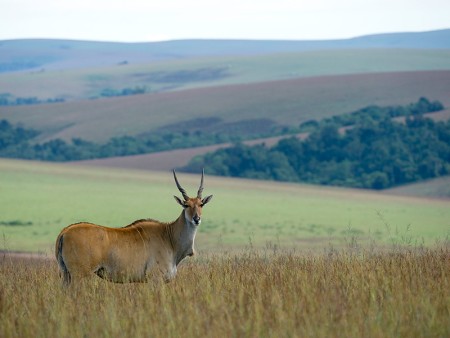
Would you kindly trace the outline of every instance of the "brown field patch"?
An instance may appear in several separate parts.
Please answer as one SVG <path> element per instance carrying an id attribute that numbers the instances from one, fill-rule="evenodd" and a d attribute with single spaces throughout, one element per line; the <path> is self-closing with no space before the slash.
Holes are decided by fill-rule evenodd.
<path id="1" fill-rule="evenodd" d="M 189 162 L 193 157 L 217 150 L 217 149 L 230 146 L 230 144 L 223 144 L 219 145 L 215 145 L 202 147 L 166 151 L 148 154 L 128 156 L 89 160 L 71 162 L 71 164 L 80 165 L 98 166 L 116 168 L 136 169 L 154 171 L 168 171 L 183 166 Z"/>

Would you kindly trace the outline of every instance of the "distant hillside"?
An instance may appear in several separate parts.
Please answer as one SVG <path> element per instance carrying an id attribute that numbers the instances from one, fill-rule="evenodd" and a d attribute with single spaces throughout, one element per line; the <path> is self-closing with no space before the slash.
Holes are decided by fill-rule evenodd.
<path id="1" fill-rule="evenodd" d="M 210 56 L 253 55 L 339 49 L 380 48 L 444 49 L 450 49 L 450 29 L 436 31 L 413 33 L 396 33 L 364 36 L 350 39 L 336 40 L 294 41 L 254 40 L 184 40 L 148 43 L 130 43 L 96 42 L 64 40 L 8 40 L 0 41 L 0 72 L 7 72 L 28 69 L 60 69 L 93 67 L 126 63 L 141 63 L 162 60 L 176 60 L 181 58 L 204 57 Z"/>
<path id="2" fill-rule="evenodd" d="M 43 132 L 41 141 L 57 138 L 68 140 L 77 137 L 89 140 L 103 142 L 114 136 L 134 135 L 164 128 L 174 129 L 187 128 L 192 132 L 197 128 L 205 128 L 210 131 L 213 126 L 218 132 L 223 128 L 249 128 L 254 133 L 257 120 L 261 128 L 269 127 L 297 125 L 310 119 L 318 119 L 353 111 L 369 105 L 399 105 L 414 102 L 421 96 L 441 101 L 446 107 L 450 106 L 449 90 L 450 86 L 450 71 L 434 71 L 432 72 L 409 72 L 329 76 L 217 87 L 203 88 L 166 93 L 140 95 L 97 100 L 25 106 L 0 107 L 0 117 Z M 206 124 L 214 122 L 214 126 Z"/>
<path id="3" fill-rule="evenodd" d="M 155 171 L 169 171 L 175 168 L 185 167 L 193 157 L 204 155 L 214 151 L 232 146 L 232 143 L 226 143 L 208 146 L 196 147 L 157 152 L 148 154 L 114 157 L 99 159 L 76 161 L 70 162 L 73 164 L 107 167 L 112 168 L 118 168 L 135 169 Z M 241 142 L 246 145 L 256 145 L 263 144 L 268 147 L 274 146 L 281 140 L 294 136 L 302 140 L 308 137 L 309 133 L 301 133 L 293 135 L 286 135 L 274 137 L 262 138 L 245 141 Z M 432 119 L 437 122 L 450 120 L 450 108 L 443 111 L 427 114 L 426 117 Z M 394 120 L 401 122 L 404 121 L 404 118 L 395 118 Z M 434 191 L 431 191 L 429 196 L 435 196 Z M 392 189 L 393 193 L 396 194 L 396 189 Z M 450 178 L 447 183 L 450 185 Z M 450 187 L 449 192 L 448 197 L 450 197 Z M 412 194 L 415 195 L 415 190 Z"/>
<path id="4" fill-rule="evenodd" d="M 330 75 L 436 70 L 450 70 L 450 50 L 402 49 L 344 49 L 328 51 L 316 51 L 248 56 L 223 56 L 181 59 L 166 61 L 139 63 L 129 63 L 125 65 L 109 65 L 106 61 L 103 67 L 59 70 L 44 69 L 35 71 L 0 73 L 0 105 L 2 96 L 10 103 L 22 100 L 22 103 L 52 100 L 74 101 L 82 99 L 128 95 L 139 93 L 157 93 L 195 88 L 239 84 L 245 84 L 279 80 Z M 78 60 L 87 60 L 83 56 Z"/>
<path id="5" fill-rule="evenodd" d="M 347 40 L 345 40 L 349 48 L 352 43 L 359 48 L 401 48 L 446 49 L 450 48 L 450 29 L 445 29 L 443 30 L 438 30 L 425 32 L 407 33 L 393 33 L 369 35 Z"/>

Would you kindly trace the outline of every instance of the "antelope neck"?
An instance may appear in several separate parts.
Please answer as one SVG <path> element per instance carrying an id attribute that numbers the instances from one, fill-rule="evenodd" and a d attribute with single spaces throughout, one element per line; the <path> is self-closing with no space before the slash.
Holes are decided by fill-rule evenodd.
<path id="1" fill-rule="evenodd" d="M 179 218 L 173 223 L 169 225 L 169 239 L 174 250 L 174 256 L 176 266 L 179 262 L 187 256 L 194 254 L 194 241 L 197 229 L 197 227 L 187 220 L 185 214 L 185 210 L 183 210 Z"/>

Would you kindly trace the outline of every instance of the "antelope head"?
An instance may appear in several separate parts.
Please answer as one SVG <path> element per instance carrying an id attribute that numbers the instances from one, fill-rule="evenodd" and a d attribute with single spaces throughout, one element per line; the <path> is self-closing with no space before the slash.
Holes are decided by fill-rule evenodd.
<path id="1" fill-rule="evenodd" d="M 174 196 L 175 200 L 184 208 L 185 212 L 185 216 L 188 222 L 192 223 L 193 225 L 198 226 L 201 222 L 202 208 L 212 199 L 212 195 L 202 198 L 203 185 L 204 175 L 204 170 L 202 170 L 202 174 L 201 179 L 200 186 L 196 197 L 189 197 L 186 192 L 179 183 L 174 169 L 173 172 L 174 178 L 177 186 L 182 195 L 183 200 L 176 196 Z"/>

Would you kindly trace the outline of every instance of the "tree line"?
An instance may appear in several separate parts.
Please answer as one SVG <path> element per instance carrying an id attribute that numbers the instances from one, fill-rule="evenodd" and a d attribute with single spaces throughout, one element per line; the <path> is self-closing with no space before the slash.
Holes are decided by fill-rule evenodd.
<path id="1" fill-rule="evenodd" d="M 58 103 L 65 102 L 65 99 L 61 97 L 42 99 L 34 96 L 26 97 L 16 97 L 9 93 L 0 93 L 0 106 L 10 106 L 27 105 L 31 105 L 49 103 Z M 146 86 L 138 86 L 130 88 L 130 87 L 123 88 L 119 90 L 111 88 L 105 88 L 100 91 L 99 95 L 91 98 L 94 99 L 99 97 L 106 98 L 122 96 L 127 96 L 143 94 L 150 92 L 150 89 Z"/>
<path id="2" fill-rule="evenodd" d="M 145 135 L 135 137 L 131 136 L 114 137 L 104 143 L 98 143 L 89 141 L 79 138 L 75 138 L 70 141 L 66 141 L 61 139 L 55 139 L 44 142 L 36 142 L 36 139 L 41 133 L 35 130 L 13 125 L 8 120 L 0 120 L 0 157 L 27 159 L 33 160 L 54 161 L 72 161 L 101 158 L 142 154 L 175 149 L 189 148 L 199 146 L 229 142 L 235 140 L 233 137 L 225 134 L 208 134 L 201 131 L 165 132 L 156 132 Z"/>
<path id="3" fill-rule="evenodd" d="M 50 98 L 43 100 L 33 96 L 34 97 L 15 97 L 12 95 L 8 93 L 1 93 L 0 96 L 0 106 L 9 106 L 26 105 L 30 105 L 48 103 L 56 103 L 64 102 L 66 101 L 62 98 L 58 97 L 59 98 Z"/>
<path id="4" fill-rule="evenodd" d="M 418 105 L 410 105 L 410 114 L 403 123 L 394 121 L 389 114 L 390 109 L 371 107 L 368 114 L 355 114 L 358 118 L 352 127 L 343 132 L 339 123 L 330 119 L 316 124 L 315 129 L 305 141 L 294 137 L 283 139 L 271 148 L 263 145 L 250 146 L 239 144 L 194 158 L 183 170 L 195 172 L 204 167 L 211 174 L 225 176 L 272 180 L 375 189 L 382 189 L 430 178 L 446 175 L 450 174 L 450 121 L 438 122 L 423 117 L 422 113 L 426 110 L 415 110 Z M 418 102 L 421 107 L 428 101 L 431 109 L 438 104 L 422 99 Z"/>
<path id="5" fill-rule="evenodd" d="M 100 97 L 109 97 L 126 96 L 144 94 L 150 91 L 149 90 L 146 86 L 137 86 L 133 88 L 127 87 L 120 90 L 115 89 L 111 88 L 106 88 L 100 91 Z"/>

